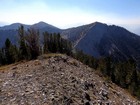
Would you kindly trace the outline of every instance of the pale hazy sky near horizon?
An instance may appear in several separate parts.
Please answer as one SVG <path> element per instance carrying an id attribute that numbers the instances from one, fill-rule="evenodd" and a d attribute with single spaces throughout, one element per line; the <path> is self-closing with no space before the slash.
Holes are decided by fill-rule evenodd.
<path id="1" fill-rule="evenodd" d="M 66 28 L 78 26 L 80 25 L 92 23 L 96 21 L 109 24 L 113 24 L 121 26 L 127 28 L 127 29 L 140 35 L 140 0 L 0 0 L 0 26 L 8 25 L 8 24 L 20 22 L 19 23 L 29 24 L 33 24 L 38 22 L 41 21 L 51 24 L 59 28 L 65 29 Z"/>

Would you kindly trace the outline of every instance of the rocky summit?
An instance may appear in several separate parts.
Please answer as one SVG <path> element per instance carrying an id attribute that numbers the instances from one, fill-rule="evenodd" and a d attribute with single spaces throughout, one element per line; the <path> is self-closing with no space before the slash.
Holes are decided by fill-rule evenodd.
<path id="1" fill-rule="evenodd" d="M 108 82 L 98 73 L 94 70 L 74 59 L 65 55 L 56 54 L 52 56 L 50 56 L 44 55 L 37 58 L 39 59 L 35 60 L 32 60 L 32 61 L 16 63 L 11 65 L 5 66 L 0 67 L 0 105 L 140 105 L 140 102 L 129 94 L 129 93 L 121 88 L 110 82 Z"/>

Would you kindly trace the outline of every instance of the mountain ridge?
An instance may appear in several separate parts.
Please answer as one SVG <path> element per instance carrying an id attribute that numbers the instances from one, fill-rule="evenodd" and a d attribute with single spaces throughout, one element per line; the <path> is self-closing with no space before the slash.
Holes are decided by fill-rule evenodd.
<path id="1" fill-rule="evenodd" d="M 131 104 L 138 105 L 140 104 L 140 102 L 132 96 L 125 90 L 119 87 L 112 83 L 105 80 L 94 70 L 85 65 L 78 61 L 68 56 L 60 54 L 51 55 L 45 55 L 39 56 L 37 60 L 33 60 L 26 62 L 22 62 L 3 67 L 0 67 L 0 81 L 1 79 L 0 86 L 1 91 L 0 94 L 1 94 L 0 103 L 1 105 L 5 105 L 9 104 L 11 105 L 20 104 L 49 105 L 68 105 L 72 104 L 77 105 L 90 105 L 94 104 L 113 105 Z"/>
<path id="2" fill-rule="evenodd" d="M 87 54 L 93 56 L 97 58 L 109 56 L 113 56 L 115 59 L 122 60 L 132 58 L 136 59 L 138 62 L 140 59 L 140 36 L 128 31 L 128 30 L 122 27 L 114 25 L 108 25 L 104 23 L 96 22 L 81 26 L 77 27 L 70 28 L 66 29 L 63 30 L 51 25 L 41 21 L 39 22 L 29 26 L 27 25 L 28 27 L 35 28 L 39 29 L 40 33 L 47 31 L 50 33 L 60 33 L 62 37 L 71 41 L 75 49 L 82 50 L 82 51 Z M 16 44 L 17 36 L 18 33 L 17 30 L 1 30 L 2 28 L 1 26 L 0 31 L 0 38 L 1 42 L 0 43 L 0 47 L 3 47 L 4 43 L 4 42 L 7 38 L 11 39 L 13 44 Z M 21 24 L 19 23 L 15 23 L 17 24 L 12 24 L 8 27 L 13 27 L 11 26 L 16 25 L 12 28 L 14 28 Z M 14 34 L 14 38 L 13 36 Z"/>
<path id="3" fill-rule="evenodd" d="M 42 21 L 40 21 L 40 22 L 29 25 L 21 23 L 13 23 L 9 25 L 7 25 L 0 27 L 0 30 L 9 30 L 16 29 L 14 30 L 18 29 L 21 25 L 23 25 L 25 29 L 32 28 L 30 27 L 38 29 L 39 28 L 40 29 L 46 27 L 58 28 L 54 26 L 49 24 Z"/>
<path id="4" fill-rule="evenodd" d="M 30 25 L 28 25 L 21 23 L 11 23 L 13 24 L 2 26 L 4 27 L 0 27 L 0 30 L 17 30 L 19 26 L 20 27 L 22 25 L 23 25 L 25 29 L 30 27 Z"/>
<path id="5" fill-rule="evenodd" d="M 61 30 L 66 30 L 75 28 L 88 25 L 93 25 L 100 24 L 104 25 L 113 26 L 120 27 L 127 30 L 126 28 L 116 25 L 112 24 L 114 25 L 108 25 L 108 24 L 96 21 L 91 23 L 84 24 L 79 26 L 67 28 L 68 29 L 62 29 L 55 26 L 47 23 L 43 21 L 39 21 L 39 22 L 31 24 L 26 24 L 18 22 L 16 23 L 12 23 L 8 25 L 6 25 L 0 26 L 0 30 L 7 30 L 11 29 L 10 30 L 14 29 L 18 29 L 19 26 L 22 25 L 26 27 L 27 25 L 29 29 L 31 26 L 42 24 L 41 26 L 41 28 L 43 24 L 45 28 L 45 24 L 47 27 L 47 25 L 57 28 Z M 128 31 L 132 33 L 134 32 Z M 135 34 L 137 35 L 138 34 L 134 33 Z M 11 28 L 9 28 L 9 27 L 10 27 Z M 15 28 L 12 28 L 13 27 Z M 138 35 L 138 36 L 139 36 L 140 35 Z"/>

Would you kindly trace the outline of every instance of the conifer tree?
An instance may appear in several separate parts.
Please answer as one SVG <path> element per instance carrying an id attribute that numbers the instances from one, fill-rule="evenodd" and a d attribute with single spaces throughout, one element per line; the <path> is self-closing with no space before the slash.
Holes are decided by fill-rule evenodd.
<path id="1" fill-rule="evenodd" d="M 11 63 L 15 62 L 14 56 L 15 52 L 14 53 L 15 49 L 14 51 L 13 46 L 10 40 L 7 38 L 5 42 L 5 54 L 6 62 L 7 64 L 11 64 Z"/>
<path id="2" fill-rule="evenodd" d="M 33 29 L 28 29 L 27 33 L 26 34 L 26 41 L 29 48 L 30 54 L 31 55 L 30 59 L 36 59 L 37 57 L 37 55 L 38 57 L 40 53 L 39 48 L 40 48 L 39 39 L 39 31 L 32 28 Z"/>
<path id="3" fill-rule="evenodd" d="M 43 42 L 44 48 L 43 46 L 44 50 L 44 54 L 45 53 L 49 52 L 48 45 L 49 47 L 48 43 L 49 45 L 49 33 L 48 32 L 44 32 L 43 35 Z"/>
<path id="4" fill-rule="evenodd" d="M 29 57 L 28 53 L 27 48 L 25 41 L 25 34 L 24 27 L 25 26 L 21 25 L 18 30 L 19 42 L 19 55 L 21 60 L 24 59 L 28 59 L 28 55 Z"/>
<path id="5" fill-rule="evenodd" d="M 0 65 L 2 65 L 3 64 L 3 60 L 4 56 L 1 49 L 0 50 Z"/>

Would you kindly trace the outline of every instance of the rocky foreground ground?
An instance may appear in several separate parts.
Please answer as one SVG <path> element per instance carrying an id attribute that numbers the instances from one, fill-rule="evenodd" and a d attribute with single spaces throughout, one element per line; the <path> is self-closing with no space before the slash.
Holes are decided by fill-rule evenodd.
<path id="1" fill-rule="evenodd" d="M 59 55 L 48 58 L 48 57 L 44 55 L 45 56 L 41 56 L 36 60 L 25 62 L 14 64 L 7 66 L 1 67 L 0 70 L 0 105 L 140 105 L 140 102 L 134 98 L 128 93 L 124 90 L 120 88 L 112 83 L 109 83 L 102 78 L 104 77 L 100 77 L 94 70 L 83 64 L 67 56 L 63 55 Z"/>

